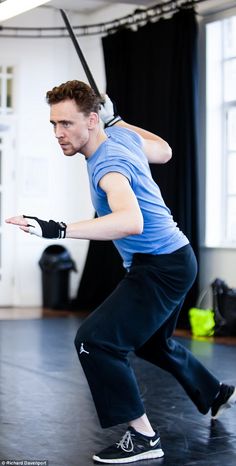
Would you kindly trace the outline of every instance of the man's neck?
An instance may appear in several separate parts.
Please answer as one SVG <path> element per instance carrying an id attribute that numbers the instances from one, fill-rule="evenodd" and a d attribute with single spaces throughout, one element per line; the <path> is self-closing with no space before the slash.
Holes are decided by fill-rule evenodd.
<path id="1" fill-rule="evenodd" d="M 84 155 L 86 159 L 88 159 L 95 153 L 98 148 L 107 138 L 107 136 L 105 132 L 102 128 L 99 128 L 97 132 L 96 131 L 93 135 L 92 134 L 89 142 L 86 146 L 83 151 L 83 155 Z"/>

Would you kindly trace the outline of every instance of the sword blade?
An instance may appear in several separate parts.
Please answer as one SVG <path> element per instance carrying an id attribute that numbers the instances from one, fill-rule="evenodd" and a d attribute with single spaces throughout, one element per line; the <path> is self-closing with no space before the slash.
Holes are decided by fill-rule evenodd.
<path id="1" fill-rule="evenodd" d="M 60 9 L 61 14 L 66 26 L 67 30 L 72 41 L 74 45 L 76 51 L 79 57 L 84 70 L 90 85 L 96 94 L 97 96 L 102 98 L 95 81 L 87 63 L 87 62 L 81 49 L 77 39 L 73 30 L 66 14 L 64 10 Z"/>

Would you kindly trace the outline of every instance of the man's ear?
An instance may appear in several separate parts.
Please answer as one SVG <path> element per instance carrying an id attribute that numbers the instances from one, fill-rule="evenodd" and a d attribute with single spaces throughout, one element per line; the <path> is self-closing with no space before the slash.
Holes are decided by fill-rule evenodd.
<path id="1" fill-rule="evenodd" d="M 92 129 L 97 125 L 99 121 L 99 117 L 97 113 L 95 112 L 91 112 L 89 116 L 88 125 L 88 129 Z"/>

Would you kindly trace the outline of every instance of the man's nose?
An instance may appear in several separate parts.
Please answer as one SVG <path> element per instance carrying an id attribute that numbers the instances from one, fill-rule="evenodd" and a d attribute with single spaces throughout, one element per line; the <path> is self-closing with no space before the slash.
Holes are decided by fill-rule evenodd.
<path id="1" fill-rule="evenodd" d="M 58 139 L 63 138 L 64 135 L 63 128 L 58 127 L 60 126 L 55 126 L 54 130 L 56 138 Z"/>

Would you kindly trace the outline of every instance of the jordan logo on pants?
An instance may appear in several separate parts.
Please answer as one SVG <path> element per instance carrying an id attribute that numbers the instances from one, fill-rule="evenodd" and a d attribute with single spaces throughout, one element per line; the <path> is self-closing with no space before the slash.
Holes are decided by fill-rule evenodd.
<path id="1" fill-rule="evenodd" d="M 83 352 L 87 354 L 89 354 L 89 352 L 84 349 L 84 345 L 85 344 L 81 343 L 80 350 L 80 354 L 84 353 Z"/>

